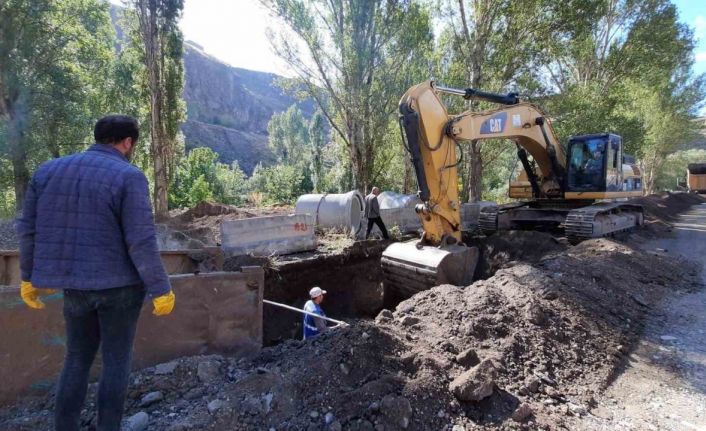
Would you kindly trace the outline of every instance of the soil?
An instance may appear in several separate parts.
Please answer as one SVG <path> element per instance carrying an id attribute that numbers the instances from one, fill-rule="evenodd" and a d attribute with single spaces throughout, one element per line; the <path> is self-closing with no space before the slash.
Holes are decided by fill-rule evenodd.
<path id="1" fill-rule="evenodd" d="M 125 415 L 132 424 L 147 417 L 149 430 L 445 430 L 454 431 L 500 429 L 650 429 L 642 424 L 655 424 L 653 429 L 695 429 L 703 415 L 704 340 L 702 308 L 706 301 L 700 263 L 692 260 L 698 245 L 678 237 L 666 245 L 655 245 L 667 235 L 691 235 L 703 222 L 680 222 L 675 213 L 703 200 L 697 196 L 674 194 L 647 198 L 645 205 L 651 225 L 639 234 L 640 240 L 595 239 L 572 247 L 544 232 L 512 232 L 490 237 L 482 241 L 481 279 L 468 287 L 438 286 L 401 302 L 394 310 L 382 310 L 375 319 L 349 319 L 350 326 L 339 327 L 311 340 L 288 339 L 247 360 L 217 356 L 184 358 L 132 373 Z M 338 318 L 336 300 L 346 301 L 344 292 L 358 289 L 361 276 L 373 287 L 376 278 L 365 258 L 367 246 L 349 253 L 360 253 L 360 261 L 335 255 L 302 259 L 300 263 L 270 262 L 268 280 L 282 279 L 272 294 L 285 301 L 299 300 L 311 283 L 331 283 L 324 288 L 339 289 L 323 305 L 332 317 Z M 51 430 L 52 394 L 0 410 L 0 430 Z M 92 385 L 83 419 L 87 430 L 93 425 L 96 385 Z M 676 420 L 670 402 L 679 402 Z M 668 252 L 678 247 L 689 256 Z M 632 367 L 639 361 L 654 368 Z M 686 389 L 694 394 L 673 398 Z M 650 417 L 660 414 L 664 417 L 655 422 Z M 687 383 L 675 383 L 675 374 Z M 662 386 L 654 387 L 653 375 Z"/>
<path id="2" fill-rule="evenodd" d="M 701 270 L 701 288 L 696 291 L 679 292 L 651 309 L 641 338 L 635 349 L 625 358 L 615 382 L 606 392 L 592 413 L 576 423 L 574 427 L 590 430 L 616 429 L 625 430 L 706 430 L 706 313 L 706 271 Z M 706 203 L 693 208 L 675 220 L 672 232 L 665 236 L 643 244 L 641 248 L 649 253 L 682 256 L 699 261 L 703 268 L 706 264 Z"/>

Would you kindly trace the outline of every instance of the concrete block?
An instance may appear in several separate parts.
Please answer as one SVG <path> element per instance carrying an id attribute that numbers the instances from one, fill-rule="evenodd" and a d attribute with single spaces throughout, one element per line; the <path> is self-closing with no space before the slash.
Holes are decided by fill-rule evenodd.
<path id="1" fill-rule="evenodd" d="M 313 216 L 309 214 L 292 214 L 294 215 L 259 217 L 255 218 L 224 221 L 221 225 L 221 240 L 224 251 L 227 255 L 249 255 L 260 256 L 279 255 L 312 250 L 316 249 L 316 241 Z"/>
<path id="2" fill-rule="evenodd" d="M 262 302 L 264 287 L 264 271 L 259 267 L 243 267 L 242 272 L 222 272 L 174 275 L 169 278 L 177 299 L 174 310 L 169 316 L 153 316 L 151 300 L 146 299 L 141 314 L 134 343 L 133 370 L 162 363 L 184 356 L 215 353 L 243 356 L 255 354 L 261 348 L 263 335 Z M 62 366 L 66 341 L 62 312 L 63 294 L 58 292 L 43 298 L 46 306 L 43 310 L 28 309 L 21 300 L 18 287 L 0 288 L 0 326 L 3 330 L 0 340 L 0 382 L 0 406 L 13 402 L 20 396 L 43 393 L 52 387 Z M 94 377 L 100 367 L 94 367 Z"/>

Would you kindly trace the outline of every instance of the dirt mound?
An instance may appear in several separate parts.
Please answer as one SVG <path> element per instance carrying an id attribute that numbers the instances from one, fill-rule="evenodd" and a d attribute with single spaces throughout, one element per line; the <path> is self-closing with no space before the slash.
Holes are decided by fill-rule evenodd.
<path id="1" fill-rule="evenodd" d="M 677 193 L 665 192 L 663 193 L 650 195 L 630 200 L 633 202 L 642 205 L 648 218 L 656 219 L 665 222 L 672 222 L 676 220 L 678 216 L 692 206 L 706 202 L 706 196 L 693 193 Z"/>
<path id="2" fill-rule="evenodd" d="M 238 214 L 239 210 L 235 207 L 227 205 L 205 201 L 201 201 L 194 207 L 175 217 L 176 221 L 183 223 L 187 223 L 192 222 L 196 219 L 211 216 L 218 216 L 230 214 Z"/>
<path id="3" fill-rule="evenodd" d="M 613 379 L 621 359 L 629 352 L 653 303 L 675 290 L 691 288 L 698 270 L 691 263 L 659 255 L 646 254 L 606 239 L 590 240 L 563 252 L 543 257 L 534 267 L 524 263 L 498 270 L 493 276 L 465 288 L 445 285 L 425 291 L 399 304 L 394 312 L 382 311 L 375 322 L 361 321 L 306 342 L 291 340 L 265 350 L 251 361 L 216 357 L 187 358 L 132 374 L 127 416 L 143 411 L 150 415 L 150 430 L 221 429 L 334 430 L 442 430 L 457 426 L 472 429 L 559 428 L 569 415 L 583 415 L 595 405 L 594 397 Z M 49 429 L 50 397 L 24 404 L 0 416 L 0 429 Z M 96 421 L 88 412 L 85 423 Z M 89 403 L 94 400 L 96 388 L 92 388 Z"/>
<path id="4" fill-rule="evenodd" d="M 480 250 L 480 257 L 474 279 L 486 278 L 492 275 L 499 269 L 518 262 L 534 264 L 546 256 L 558 253 L 566 249 L 568 245 L 547 232 L 527 231 L 499 231 L 487 237 L 475 237 L 466 243 L 478 246 Z"/>

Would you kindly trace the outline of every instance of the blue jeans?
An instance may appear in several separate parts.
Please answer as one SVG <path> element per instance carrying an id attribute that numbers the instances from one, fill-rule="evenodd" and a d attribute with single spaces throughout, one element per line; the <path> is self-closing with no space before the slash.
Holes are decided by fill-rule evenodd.
<path id="1" fill-rule="evenodd" d="M 59 381 L 56 395 L 55 416 L 55 431 L 78 431 L 80 427 L 80 415 L 86 395 L 90 369 L 97 351 L 101 347 L 102 367 L 97 400 L 98 420 L 97 429 L 101 431 L 119 431 L 122 418 L 130 368 L 132 346 L 138 319 L 145 295 L 145 289 L 140 285 L 91 291 L 64 289 L 64 312 L 67 340 L 65 362 Z"/>

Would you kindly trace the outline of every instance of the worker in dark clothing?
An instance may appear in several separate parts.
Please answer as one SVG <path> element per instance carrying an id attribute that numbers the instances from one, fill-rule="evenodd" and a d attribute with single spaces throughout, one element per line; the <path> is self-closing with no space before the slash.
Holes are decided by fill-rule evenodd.
<path id="1" fill-rule="evenodd" d="M 129 162 L 139 136 L 138 123 L 133 117 L 112 114 L 99 120 L 94 129 L 95 143 L 84 152 L 48 161 L 39 167 L 28 186 L 22 214 L 16 225 L 20 240 L 21 298 L 31 309 L 41 309 L 45 306 L 39 297 L 53 289 L 62 289 L 64 296 L 63 309 L 66 331 L 66 354 L 55 397 L 55 430 L 79 431 L 80 417 L 87 390 L 89 372 L 98 349 L 101 348 L 102 368 L 97 400 L 97 429 L 103 431 L 120 431 L 130 367 L 132 347 L 138 319 L 145 295 L 152 299 L 155 315 L 168 315 L 174 307 L 175 298 L 160 258 L 146 176 Z"/>
<path id="2" fill-rule="evenodd" d="M 380 193 L 379 187 L 373 187 L 370 194 L 366 196 L 365 201 L 366 201 L 365 214 L 368 221 L 365 239 L 369 237 L 373 224 L 377 225 L 381 231 L 384 239 L 389 239 L 388 233 L 381 217 L 380 216 L 380 209 L 377 197 Z"/>

